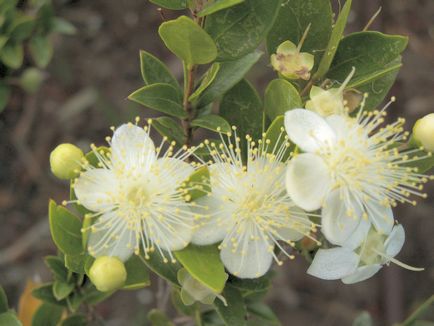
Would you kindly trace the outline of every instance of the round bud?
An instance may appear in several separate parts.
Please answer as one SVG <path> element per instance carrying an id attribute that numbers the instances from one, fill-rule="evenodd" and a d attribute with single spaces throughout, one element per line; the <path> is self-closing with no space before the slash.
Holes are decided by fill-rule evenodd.
<path id="1" fill-rule="evenodd" d="M 417 121 L 416 122 L 413 128 L 413 138 L 417 143 L 417 144 L 422 146 L 428 151 L 434 151 L 434 113 L 430 113 Z"/>
<path id="2" fill-rule="evenodd" d="M 51 153 L 50 156 L 50 162 L 51 170 L 54 175 L 60 179 L 71 179 L 77 176 L 77 172 L 80 168 L 80 161 L 84 155 L 81 149 L 74 145 L 66 143 L 58 145 Z"/>
<path id="3" fill-rule="evenodd" d="M 102 256 L 103 257 L 98 257 L 92 265 L 89 271 L 89 275 L 90 279 L 99 291 L 103 292 L 107 292 L 112 291 L 118 289 L 123 286 L 126 280 L 127 276 L 127 272 L 124 265 L 122 261 L 116 257 Z"/>

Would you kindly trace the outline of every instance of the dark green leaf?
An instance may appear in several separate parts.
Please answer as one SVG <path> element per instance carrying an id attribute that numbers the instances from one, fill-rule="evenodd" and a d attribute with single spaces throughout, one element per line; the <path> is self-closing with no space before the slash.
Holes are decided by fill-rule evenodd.
<path id="1" fill-rule="evenodd" d="M 197 118 L 192 121 L 191 124 L 192 126 L 199 127 L 214 131 L 218 131 L 223 133 L 227 133 L 231 131 L 231 127 L 227 121 L 223 118 L 217 115 L 210 114 L 212 115 L 205 115 Z"/>
<path id="2" fill-rule="evenodd" d="M 29 46 L 30 52 L 37 66 L 41 68 L 45 68 L 51 60 L 53 53 L 53 46 L 50 40 L 45 36 L 34 36 L 30 41 Z"/>
<path id="3" fill-rule="evenodd" d="M 30 36 L 33 30 L 35 22 L 35 19 L 32 17 L 23 15 L 15 19 L 11 32 L 10 37 L 12 39 L 16 42 L 21 42 L 26 39 Z"/>
<path id="4" fill-rule="evenodd" d="M 296 88 L 289 82 L 283 79 L 275 79 L 270 82 L 267 87 L 265 91 L 264 106 L 265 112 L 270 120 L 273 121 L 277 116 L 282 115 L 287 111 L 291 109 L 298 108 L 302 108 L 302 101 L 298 92 Z"/>
<path id="5" fill-rule="evenodd" d="M 142 288 L 151 285 L 150 281 L 149 272 L 147 267 L 141 259 L 141 258 L 136 255 L 134 255 L 125 263 L 125 267 L 127 271 L 127 278 L 123 289 L 127 289 L 130 290 Z"/>
<path id="6" fill-rule="evenodd" d="M 22 321 L 19 321 L 15 313 L 11 311 L 10 311 L 0 314 L 0 325 L 3 326 L 23 326 L 21 322 Z"/>
<path id="7" fill-rule="evenodd" d="M 75 314 L 77 315 L 72 315 L 68 317 L 62 321 L 61 326 L 85 326 L 88 324 L 87 321 L 86 316 L 79 314 Z"/>
<path id="8" fill-rule="evenodd" d="M 105 300 L 113 294 L 115 292 L 101 292 L 97 290 L 93 284 L 88 284 L 83 293 L 82 300 L 84 302 L 91 305 L 94 305 Z"/>
<path id="9" fill-rule="evenodd" d="M 47 303 L 43 303 L 38 309 L 33 317 L 32 322 L 32 326 L 56 326 L 60 320 L 63 312 L 63 308 L 56 305 L 51 304 Z"/>
<path id="10" fill-rule="evenodd" d="M 317 71 L 314 76 L 314 78 L 322 78 L 326 74 L 329 69 L 334 57 L 342 37 L 347 21 L 349 13 L 351 8 L 352 0 L 347 0 L 340 13 L 333 28 L 330 39 L 323 55 L 321 59 L 320 64 Z"/>
<path id="11" fill-rule="evenodd" d="M 204 90 L 204 91 L 199 98 L 198 102 L 198 106 L 203 107 L 220 97 L 241 80 L 254 64 L 258 61 L 262 54 L 261 52 L 255 51 L 244 56 L 236 60 L 220 63 L 220 68 L 214 80 L 208 88 Z"/>
<path id="12" fill-rule="evenodd" d="M 178 286 L 177 274 L 178 270 L 182 267 L 178 262 L 174 263 L 169 261 L 165 262 L 163 258 L 159 252 L 155 251 L 155 252 L 149 254 L 149 259 L 145 259 L 144 261 L 147 266 L 150 269 L 161 277 L 165 279 L 175 285 Z M 165 256 L 168 257 L 168 253 L 165 253 Z"/>
<path id="13" fill-rule="evenodd" d="M 0 285 L 0 314 L 7 312 L 8 312 L 9 308 L 8 304 L 8 300 L 5 292 L 3 288 Z"/>
<path id="14" fill-rule="evenodd" d="M 215 292 L 220 293 L 224 287 L 228 276 L 225 272 L 224 266 L 220 259 L 220 252 L 216 245 L 206 246 L 198 246 L 190 244 L 188 247 L 180 251 L 175 252 L 176 257 L 190 274 L 194 278 Z"/>
<path id="15" fill-rule="evenodd" d="M 173 141 L 180 145 L 184 143 L 184 132 L 182 128 L 179 123 L 172 118 L 168 117 L 160 117 L 152 120 L 152 125 L 158 132 L 161 136 L 166 137 L 170 142 Z"/>
<path id="16" fill-rule="evenodd" d="M 267 274 L 261 277 L 254 279 L 240 279 L 233 276 L 232 275 L 228 282 L 231 286 L 243 291 L 258 292 L 267 291 L 271 284 L 271 279 L 273 275 L 273 273 L 269 272 Z"/>
<path id="17" fill-rule="evenodd" d="M 161 311 L 156 309 L 152 309 L 148 314 L 148 318 L 151 323 L 152 326 L 174 326 L 174 325 L 166 315 Z"/>
<path id="18" fill-rule="evenodd" d="M 16 69 L 20 68 L 23 62 L 24 55 L 23 48 L 21 44 L 8 44 L 3 47 L 3 48 L 0 53 L 0 58 L 3 63 L 7 66 L 13 69 Z"/>
<path id="19" fill-rule="evenodd" d="M 49 206 L 49 218 L 51 235 L 56 245 L 64 254 L 75 255 L 79 254 L 83 252 L 82 243 L 81 228 L 82 226 L 80 220 L 66 209 L 65 207 L 59 206 L 51 199 Z"/>
<path id="20" fill-rule="evenodd" d="M 72 283 L 67 283 L 59 281 L 55 281 L 53 284 L 53 294 L 55 298 L 59 301 L 68 297 L 71 292 L 72 292 L 74 288 L 74 284 Z"/>
<path id="21" fill-rule="evenodd" d="M 199 12 L 197 16 L 200 17 L 206 16 L 216 12 L 236 5 L 241 3 L 245 1 L 246 0 L 216 0 L 211 2 L 210 2 Z"/>
<path id="22" fill-rule="evenodd" d="M 182 106 L 182 98 L 178 90 L 169 84 L 158 83 L 147 86 L 142 87 L 131 94 L 128 98 L 133 101 L 157 111 L 173 116 L 180 118 L 184 118 L 187 116 Z"/>
<path id="23" fill-rule="evenodd" d="M 10 90 L 9 86 L 3 83 L 0 83 L 0 112 L 2 112 L 5 108 L 8 103 L 10 95 Z"/>
<path id="24" fill-rule="evenodd" d="M 149 85 L 157 83 L 162 83 L 169 84 L 179 90 L 179 84 L 175 78 L 170 72 L 164 63 L 154 56 L 148 52 L 141 50 L 140 53 L 140 60 L 141 72 L 143 80 L 145 85 Z"/>
<path id="25" fill-rule="evenodd" d="M 164 8 L 175 10 L 181 10 L 187 8 L 187 0 L 149 0 L 150 2 L 155 4 Z"/>
<path id="26" fill-rule="evenodd" d="M 49 303 L 62 306 L 66 306 L 66 302 L 65 300 L 61 300 L 59 301 L 54 297 L 53 292 L 53 285 L 52 283 L 48 283 L 41 286 L 37 288 L 32 291 L 32 295 L 36 298 L 48 303 Z"/>
<path id="27" fill-rule="evenodd" d="M 289 40 L 297 45 L 309 24 L 311 24 L 309 32 L 301 50 L 315 55 L 316 63 L 323 54 L 329 40 L 332 28 L 332 12 L 331 5 L 329 0 L 285 0 L 282 4 L 277 18 L 267 38 L 267 47 L 269 55 L 275 53 L 278 46 L 285 41 Z"/>
<path id="28" fill-rule="evenodd" d="M 205 74 L 199 86 L 189 98 L 189 102 L 194 102 L 200 95 L 214 80 L 220 68 L 220 64 L 218 63 L 214 63 Z"/>
<path id="29" fill-rule="evenodd" d="M 231 286 L 226 286 L 222 294 L 228 303 L 226 307 L 221 300 L 215 300 L 214 305 L 219 315 L 227 326 L 231 326 L 235 325 L 239 326 L 246 325 L 246 319 L 247 313 L 243 298 L 239 290 Z"/>
<path id="30" fill-rule="evenodd" d="M 281 4 L 281 0 L 246 0 L 245 2 L 222 11 L 217 12 L 207 17 L 205 25 L 205 29 L 215 41 L 218 51 L 218 61 L 234 60 L 241 57 L 255 50 L 266 35 L 272 26 L 279 10 Z"/>
<path id="31" fill-rule="evenodd" d="M 162 23 L 159 28 L 159 34 L 167 47 L 176 55 L 189 65 L 196 64 L 205 64 L 211 62 L 216 58 L 217 52 L 216 46 L 212 38 L 198 25 L 189 18 L 185 16 L 181 16 L 176 19 Z"/>
<path id="32" fill-rule="evenodd" d="M 71 271 L 78 274 L 83 274 L 85 273 L 84 268 L 85 263 L 88 256 L 85 252 L 77 255 L 65 255 L 65 266 Z"/>
<path id="33" fill-rule="evenodd" d="M 211 190 L 210 185 L 210 175 L 207 166 L 203 166 L 190 175 L 188 179 L 185 182 L 184 188 L 188 189 L 188 193 L 193 201 L 208 194 Z"/>
<path id="34" fill-rule="evenodd" d="M 55 280 L 66 282 L 68 274 L 68 272 L 64 265 L 63 259 L 57 256 L 46 256 L 45 258 L 45 262 L 46 264 L 53 274 Z"/>
<path id="35" fill-rule="evenodd" d="M 254 302 L 247 305 L 247 311 L 253 315 L 257 316 L 264 320 L 265 321 L 267 325 L 281 325 L 281 324 L 274 312 L 271 309 L 271 308 L 263 303 L 259 302 Z"/>

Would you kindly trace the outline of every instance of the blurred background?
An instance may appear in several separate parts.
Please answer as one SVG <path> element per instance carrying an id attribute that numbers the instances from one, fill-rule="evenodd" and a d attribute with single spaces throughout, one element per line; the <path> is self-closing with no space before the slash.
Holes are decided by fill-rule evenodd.
<path id="1" fill-rule="evenodd" d="M 87 150 L 89 143 L 102 144 L 109 133 L 109 126 L 129 121 L 136 115 L 148 116 L 152 113 L 127 101 L 126 96 L 142 85 L 139 67 L 139 49 L 145 49 L 163 59 L 177 77 L 181 77 L 182 69 L 176 58 L 164 47 L 157 34 L 157 28 L 162 18 L 156 7 L 145 0 L 55 0 L 56 15 L 65 18 L 77 27 L 77 35 L 56 37 L 54 57 L 47 69 L 46 81 L 37 94 L 31 96 L 16 90 L 9 105 L 0 115 L 0 283 L 9 295 L 12 305 L 16 307 L 27 280 L 45 281 L 51 278 L 43 262 L 43 256 L 56 253 L 49 234 L 47 214 L 48 197 L 60 201 L 68 196 L 68 185 L 51 176 L 48 161 L 50 151 L 59 143 L 72 142 Z M 426 267 L 424 272 L 411 272 L 392 266 L 385 268 L 373 278 L 360 284 L 346 286 L 337 281 L 322 281 L 306 275 L 307 264 L 301 256 L 278 269 L 273 289 L 267 299 L 284 325 L 349 325 L 361 311 L 366 310 L 371 313 L 377 325 L 390 325 L 403 319 L 434 292 L 434 219 L 433 182 L 427 188 L 431 196 L 414 207 L 400 206 L 395 211 L 396 216 L 406 229 L 407 239 L 404 247 L 398 258 L 411 265 Z M 409 35 L 409 46 L 404 55 L 404 66 L 390 95 L 396 95 L 398 100 L 390 109 L 390 118 L 402 116 L 407 118 L 407 127 L 411 128 L 415 120 L 434 110 L 434 0 L 355 0 L 350 18 L 349 31 L 360 30 L 379 7 L 384 9 L 371 28 L 387 33 Z M 155 290 L 151 288 L 133 292 L 119 292 L 96 308 L 109 325 L 144 325 L 144 317 L 149 309 L 155 306 Z M 274 75 L 265 55 L 248 76 L 262 95 L 264 87 Z M 174 12 L 164 12 L 167 18 L 172 17 Z M 434 320 L 434 311 L 426 319 Z"/>

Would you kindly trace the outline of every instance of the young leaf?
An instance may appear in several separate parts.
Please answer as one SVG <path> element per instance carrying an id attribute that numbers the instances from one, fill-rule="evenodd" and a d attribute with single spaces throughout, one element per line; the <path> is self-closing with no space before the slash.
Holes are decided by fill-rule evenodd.
<path id="1" fill-rule="evenodd" d="M 178 262 L 174 263 L 169 261 L 165 263 L 162 256 L 159 252 L 155 251 L 155 252 L 149 254 L 149 259 L 145 259 L 144 262 L 150 270 L 151 270 L 174 285 L 179 286 L 177 278 L 177 274 L 178 270 L 182 267 Z M 167 252 L 166 255 L 167 257 Z"/>
<path id="2" fill-rule="evenodd" d="M 220 63 L 220 68 L 212 83 L 206 88 L 200 96 L 198 102 L 198 107 L 203 107 L 220 97 L 241 80 L 250 69 L 259 59 L 262 55 L 262 52 L 255 51 L 235 60 Z"/>
<path id="3" fill-rule="evenodd" d="M 0 325 L 9 326 L 23 326 L 23 325 L 19 319 L 17 318 L 16 314 L 11 311 L 10 311 L 0 314 Z"/>
<path id="4" fill-rule="evenodd" d="M 265 112 L 270 120 L 273 121 L 277 116 L 282 115 L 287 111 L 291 109 L 298 108 L 302 108 L 302 101 L 298 92 L 296 88 L 289 82 L 283 79 L 273 79 L 268 85 L 265 91 L 264 104 Z"/>
<path id="5" fill-rule="evenodd" d="M 231 131 L 231 127 L 227 121 L 223 118 L 217 115 L 209 114 L 211 115 L 205 115 L 197 118 L 192 121 L 191 124 L 192 126 L 199 127 L 214 131 L 219 131 L 223 133 L 227 133 Z"/>
<path id="6" fill-rule="evenodd" d="M 190 103 L 191 102 L 195 101 L 204 90 L 212 83 L 216 76 L 220 68 L 220 64 L 218 63 L 214 63 L 205 74 L 202 80 L 200 85 L 189 98 Z"/>
<path id="7" fill-rule="evenodd" d="M 189 18 L 185 16 L 181 16 L 174 20 L 168 21 L 161 24 L 158 31 L 160 36 L 167 47 L 176 55 L 189 65 L 196 64 L 205 64 L 214 60 L 217 55 L 217 48 L 212 38 L 198 25 Z"/>
<path id="8" fill-rule="evenodd" d="M 81 230 L 81 224 L 80 220 L 65 208 L 56 204 L 52 199 L 49 205 L 49 217 L 50 229 L 53 240 L 56 245 L 64 254 L 75 255 L 79 254 L 83 252 Z"/>
<path id="9" fill-rule="evenodd" d="M 239 290 L 229 285 L 225 287 L 225 288 L 222 294 L 228 303 L 225 306 L 221 300 L 215 300 L 214 305 L 219 315 L 224 322 L 226 326 L 231 326 L 235 325 L 240 326 L 246 325 L 246 317 L 247 313 L 243 298 Z"/>
<path id="10" fill-rule="evenodd" d="M 169 141 L 174 141 L 180 145 L 184 143 L 184 132 L 179 123 L 172 118 L 168 117 L 160 117 L 152 120 L 152 125 L 158 132 L 162 137 L 167 137 Z"/>
<path id="11" fill-rule="evenodd" d="M 66 282 L 68 272 L 64 265 L 63 259 L 57 256 L 46 256 L 45 258 L 45 262 L 46 264 L 53 274 L 55 280 Z"/>
<path id="12" fill-rule="evenodd" d="M 331 5 L 329 0 L 285 0 L 282 4 L 275 22 L 267 37 L 267 48 L 270 55 L 276 52 L 277 47 L 283 42 L 288 40 L 298 45 L 307 27 L 311 24 L 308 34 L 301 50 L 315 55 L 316 61 L 320 58 L 329 40 L 332 27 L 332 12 Z"/>
<path id="13" fill-rule="evenodd" d="M 67 283 L 59 281 L 55 281 L 53 284 L 53 294 L 56 299 L 60 301 L 60 300 L 64 299 L 70 295 L 74 288 L 74 284 L 72 283 Z"/>
<path id="14" fill-rule="evenodd" d="M 248 0 L 240 4 L 215 13 L 207 17 L 205 24 L 205 29 L 215 41 L 218 49 L 218 61 L 234 60 L 241 57 L 255 50 L 266 35 L 272 26 L 276 17 L 281 4 L 281 0 Z"/>
<path id="15" fill-rule="evenodd" d="M 143 87 L 130 94 L 128 98 L 131 99 L 130 100 L 150 108 L 157 111 L 173 116 L 180 118 L 185 118 L 186 114 L 181 104 L 182 103 L 182 99 L 178 90 L 169 84 L 158 83 Z"/>
<path id="16" fill-rule="evenodd" d="M 60 320 L 63 312 L 63 308 L 49 303 L 43 303 L 36 312 L 33 318 L 32 322 L 32 326 L 56 326 Z"/>
<path id="17" fill-rule="evenodd" d="M 199 17 L 204 17 L 204 16 L 212 14 L 216 12 L 236 5 L 241 3 L 245 1 L 246 0 L 216 0 L 214 1 L 209 3 L 196 15 Z"/>
<path id="18" fill-rule="evenodd" d="M 220 293 L 224 287 L 228 276 L 225 272 L 223 264 L 220 259 L 220 252 L 216 245 L 206 246 L 198 246 L 190 244 L 188 247 L 180 251 L 175 252 L 176 257 L 190 274 L 197 280 L 215 292 Z"/>
<path id="19" fill-rule="evenodd" d="M 127 271 L 127 278 L 125 284 L 122 289 L 132 290 L 142 288 L 150 285 L 150 278 L 148 269 L 144 263 L 137 255 L 134 255 L 125 263 L 125 267 Z"/>
<path id="20" fill-rule="evenodd" d="M 179 84 L 175 78 L 168 69 L 164 63 L 154 56 L 148 52 L 141 50 L 140 53 L 140 60 L 141 74 L 145 85 L 149 85 L 159 83 L 169 84 L 179 90 Z"/>
<path id="21" fill-rule="evenodd" d="M 9 310 L 8 301 L 6 294 L 3 288 L 0 285 L 0 314 L 7 312 Z"/>
<path id="22" fill-rule="evenodd" d="M 24 55 L 23 48 L 22 44 L 8 44 L 3 47 L 3 48 L 0 53 L 0 58 L 3 63 L 7 66 L 13 69 L 17 69 L 20 68 L 23 62 Z"/>
<path id="23" fill-rule="evenodd" d="M 149 0 L 150 2 L 167 9 L 178 10 L 186 9 L 187 7 L 187 0 Z"/>
<path id="24" fill-rule="evenodd" d="M 340 13 L 338 17 L 334 27 L 332 31 L 330 39 L 324 53 L 322 57 L 317 71 L 314 76 L 314 79 L 318 79 L 323 77 L 329 69 L 334 57 L 342 37 L 347 21 L 349 13 L 351 8 L 352 0 L 347 0 Z"/>
<path id="25" fill-rule="evenodd" d="M 45 68 L 51 60 L 53 53 L 53 46 L 50 40 L 45 36 L 35 36 L 30 40 L 29 49 L 31 54 L 37 66 L 41 68 Z"/>

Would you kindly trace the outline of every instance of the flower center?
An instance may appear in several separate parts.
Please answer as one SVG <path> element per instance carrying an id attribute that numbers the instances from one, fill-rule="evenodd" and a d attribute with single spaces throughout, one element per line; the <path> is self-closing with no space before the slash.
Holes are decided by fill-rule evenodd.
<path id="1" fill-rule="evenodd" d="M 132 186 L 128 191 L 126 197 L 128 204 L 134 208 L 139 208 L 148 205 L 150 201 L 150 197 L 149 195 L 143 187 L 137 186 Z"/>

